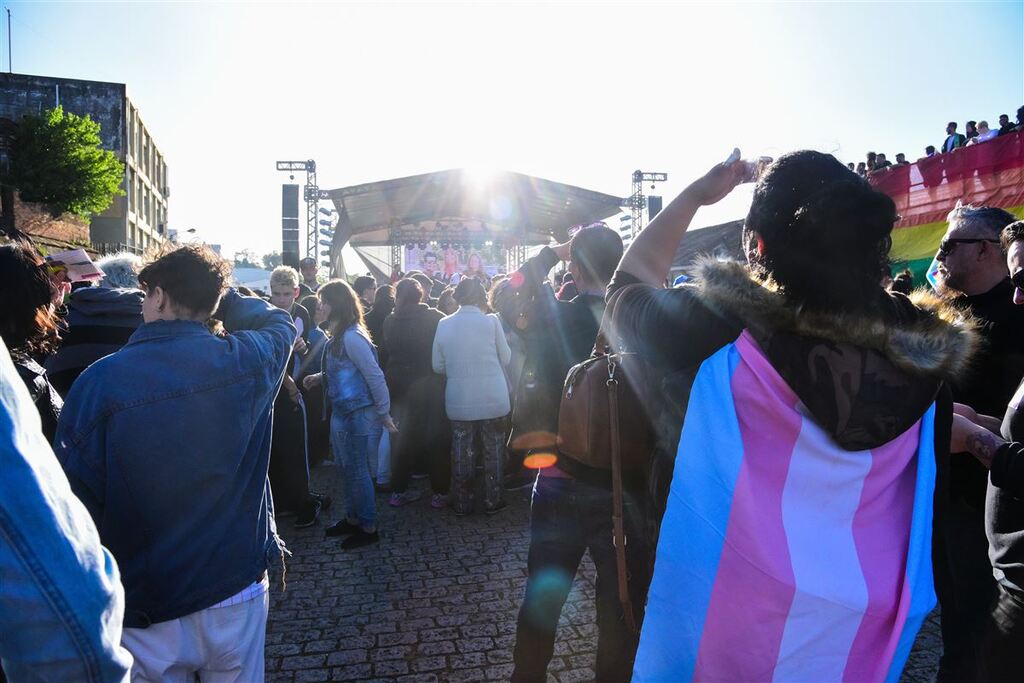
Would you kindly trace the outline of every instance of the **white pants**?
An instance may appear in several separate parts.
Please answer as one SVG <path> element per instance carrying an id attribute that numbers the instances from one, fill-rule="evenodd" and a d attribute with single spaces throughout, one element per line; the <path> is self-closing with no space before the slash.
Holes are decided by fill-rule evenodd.
<path id="1" fill-rule="evenodd" d="M 227 607 L 211 607 L 174 620 L 158 623 L 144 629 L 124 628 L 122 644 L 135 658 L 131 676 L 132 683 L 193 683 L 197 672 L 202 683 L 251 683 L 264 680 L 264 652 L 266 625 L 269 605 L 269 594 L 265 592 L 253 599 Z"/>

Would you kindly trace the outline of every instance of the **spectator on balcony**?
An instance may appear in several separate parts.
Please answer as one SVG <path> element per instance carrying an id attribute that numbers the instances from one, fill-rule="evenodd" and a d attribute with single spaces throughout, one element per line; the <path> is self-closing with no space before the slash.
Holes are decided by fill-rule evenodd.
<path id="1" fill-rule="evenodd" d="M 872 151 L 867 153 L 866 158 L 866 171 L 869 173 L 876 169 L 877 157 L 876 153 Z"/>
<path id="2" fill-rule="evenodd" d="M 848 162 L 848 164 L 847 165 L 850 171 L 855 172 L 855 164 L 852 162 Z"/>
<path id="3" fill-rule="evenodd" d="M 896 153 L 896 163 L 895 165 L 899 166 L 908 165 L 911 163 L 906 160 L 904 153 Z"/>
<path id="4" fill-rule="evenodd" d="M 965 126 L 965 137 L 968 142 L 979 135 L 979 132 L 975 121 L 968 121 Z"/>
<path id="5" fill-rule="evenodd" d="M 994 130 L 990 129 L 987 121 L 981 121 L 978 125 L 978 135 L 967 142 L 968 145 L 982 143 L 997 137 L 999 133 L 998 130 Z"/>
<path id="6" fill-rule="evenodd" d="M 1014 127 L 1014 124 L 1010 120 L 1008 114 L 1001 114 L 999 117 L 999 124 L 998 135 L 1004 135 L 1010 133 Z"/>
<path id="7" fill-rule="evenodd" d="M 936 155 L 936 149 L 933 145 L 928 145 L 925 149 L 927 159 Z"/>
<path id="8" fill-rule="evenodd" d="M 865 162 L 859 162 L 857 165 L 856 172 L 859 176 L 864 177 L 867 175 L 867 170 Z"/>
<path id="9" fill-rule="evenodd" d="M 876 157 L 875 170 L 878 171 L 892 166 L 892 162 L 888 161 L 884 153 L 878 153 Z"/>
<path id="10" fill-rule="evenodd" d="M 954 149 L 962 147 L 966 144 L 966 139 L 964 135 L 956 132 L 958 123 L 950 121 L 946 127 L 947 137 L 944 142 L 942 148 L 942 153 L 951 153 Z"/>

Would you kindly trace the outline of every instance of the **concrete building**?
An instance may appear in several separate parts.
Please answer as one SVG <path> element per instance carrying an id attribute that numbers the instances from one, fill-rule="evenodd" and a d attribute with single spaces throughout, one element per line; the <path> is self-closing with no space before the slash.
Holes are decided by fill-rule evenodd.
<path id="1" fill-rule="evenodd" d="M 167 166 L 163 155 L 155 144 L 136 107 L 127 96 L 124 84 L 5 73 L 0 73 L 0 120 L 18 121 L 25 114 L 36 114 L 59 105 L 66 111 L 82 116 L 87 115 L 100 124 L 100 137 L 104 148 L 113 151 L 125 166 L 125 176 L 122 187 L 126 194 L 117 197 L 106 211 L 93 217 L 90 226 L 90 239 L 96 249 L 103 252 L 127 249 L 139 253 L 152 245 L 162 243 L 166 238 L 169 192 Z"/>

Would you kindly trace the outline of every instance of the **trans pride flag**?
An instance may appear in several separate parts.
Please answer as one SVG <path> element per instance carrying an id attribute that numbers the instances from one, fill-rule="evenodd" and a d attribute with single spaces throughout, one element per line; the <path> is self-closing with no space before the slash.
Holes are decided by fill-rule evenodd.
<path id="1" fill-rule="evenodd" d="M 894 272 L 910 267 L 917 284 L 924 284 L 924 275 L 947 228 L 946 216 L 960 199 L 964 204 L 985 205 L 1003 208 L 1024 219 L 1024 131 L 997 137 L 987 142 L 960 148 L 951 153 L 921 159 L 911 165 L 895 166 L 868 178 L 872 185 L 892 198 L 901 217 L 892 233 L 893 244 L 890 254 Z"/>
<path id="2" fill-rule="evenodd" d="M 930 556 L 935 465 L 933 437 L 934 406 L 908 431 L 876 450 L 845 452 L 803 411 L 797 397 L 773 368 L 747 331 L 704 363 L 695 379 L 679 444 L 634 671 L 634 681 L 897 681 L 922 621 L 935 605 Z"/>

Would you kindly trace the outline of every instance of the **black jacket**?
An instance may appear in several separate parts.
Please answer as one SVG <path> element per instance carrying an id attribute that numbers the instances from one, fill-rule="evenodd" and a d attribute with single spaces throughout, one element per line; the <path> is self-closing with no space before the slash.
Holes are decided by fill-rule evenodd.
<path id="1" fill-rule="evenodd" d="M 39 413 L 43 433 L 49 443 L 53 443 L 58 421 L 63 405 L 63 401 L 60 395 L 51 384 L 43 367 L 33 360 L 22 357 L 17 357 L 13 359 L 19 375 L 25 383 L 32 399 Z"/>

